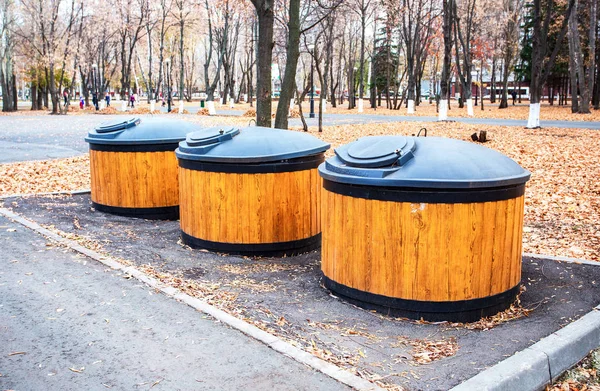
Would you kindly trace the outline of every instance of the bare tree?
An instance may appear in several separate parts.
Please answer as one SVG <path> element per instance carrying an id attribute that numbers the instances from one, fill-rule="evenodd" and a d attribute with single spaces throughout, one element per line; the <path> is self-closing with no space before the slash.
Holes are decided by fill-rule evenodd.
<path id="1" fill-rule="evenodd" d="M 12 29 L 15 21 L 14 19 L 13 0 L 2 0 L 0 4 L 0 84 L 3 94 L 3 103 L 2 112 L 17 111 L 17 96 L 16 83 L 14 71 L 13 56 L 15 41 L 13 40 Z"/>
<path id="2" fill-rule="evenodd" d="M 558 53 L 562 45 L 567 31 L 568 21 L 574 6 L 575 0 L 569 0 L 567 7 L 562 15 L 557 15 L 554 11 L 554 0 L 533 0 L 533 21 L 531 73 L 530 96 L 530 107 L 527 128 L 540 128 L 540 104 L 542 89 L 550 73 L 550 71 L 555 62 Z M 563 17 L 556 37 L 556 41 L 553 48 L 550 48 L 548 40 L 549 35 L 550 23 L 559 16 Z"/>
<path id="3" fill-rule="evenodd" d="M 227 44 L 229 40 L 230 5 L 228 0 L 216 7 L 209 6 L 208 0 L 204 0 L 207 13 L 208 31 L 206 42 L 207 47 L 205 51 L 204 73 L 204 77 L 207 97 L 206 101 L 209 112 L 212 115 L 216 114 L 214 103 L 214 94 L 220 79 L 220 74 L 223 63 L 223 58 L 227 49 Z M 210 78 L 210 69 L 213 59 L 213 52 L 216 52 L 216 70 L 212 82 Z M 214 17 L 217 17 L 221 23 L 215 25 Z"/>
<path id="4" fill-rule="evenodd" d="M 359 94 L 358 111 L 361 112 L 363 111 L 364 81 L 365 72 L 364 72 L 366 44 L 366 28 L 372 9 L 371 4 L 373 0 L 356 0 L 356 5 L 355 10 L 358 14 L 360 19 L 361 37 L 360 43 L 359 82 Z"/>
<path id="5" fill-rule="evenodd" d="M 590 103 L 594 81 L 597 25 L 597 12 L 598 14 L 597 0 L 588 0 L 590 8 L 580 14 L 579 0 L 575 0 L 569 20 L 569 31 L 568 35 L 569 49 L 569 63 L 572 91 L 572 111 L 586 114 L 590 114 Z M 587 52 L 585 56 L 584 54 L 580 38 L 579 21 L 581 14 L 589 19 L 583 23 L 588 31 L 587 44 Z M 580 102 L 578 99 L 578 90 L 580 93 Z"/>
<path id="6" fill-rule="evenodd" d="M 144 5 L 144 0 L 115 0 L 114 5 L 116 9 L 118 17 L 118 23 L 114 24 L 118 31 L 120 47 L 121 74 L 120 89 L 122 98 L 130 91 L 131 85 L 131 76 L 134 52 L 137 44 L 145 28 L 146 14 L 148 10 Z"/>
<path id="7" fill-rule="evenodd" d="M 407 91 L 407 114 L 413 114 L 415 110 L 415 101 L 420 92 L 417 95 L 417 86 L 420 91 L 420 83 L 419 81 L 423 71 L 423 67 L 432 36 L 432 25 L 433 21 L 437 16 L 434 8 L 434 4 L 433 0 L 402 0 L 400 12 L 402 12 L 401 23 L 401 36 L 404 43 L 404 47 L 406 63 L 406 71 L 408 80 Z"/>
<path id="8" fill-rule="evenodd" d="M 196 9 L 195 2 L 188 0 L 174 0 L 175 8 L 173 13 L 179 27 L 179 86 L 178 88 L 180 101 L 183 101 L 185 88 L 185 53 L 184 49 L 185 47 L 185 28 L 195 20 L 191 16 L 195 14 Z M 189 96 L 188 101 L 191 100 L 191 91 L 188 91 Z"/>
<path id="9" fill-rule="evenodd" d="M 518 54 L 519 27 L 521 20 L 520 16 L 523 6 L 523 0 L 503 0 L 503 19 L 505 23 L 503 27 L 503 36 L 502 53 L 503 63 L 502 84 L 503 88 L 499 108 L 502 109 L 508 107 L 508 78 Z"/>
<path id="10" fill-rule="evenodd" d="M 456 46 L 455 52 L 456 54 L 456 68 L 461 84 L 461 94 L 459 107 L 463 107 L 466 102 L 469 116 L 473 116 L 472 90 L 472 78 L 471 74 L 472 68 L 472 38 L 475 26 L 475 8 L 476 0 L 467 0 L 460 14 L 459 14 L 456 0 L 453 2 L 454 22 L 455 26 L 454 31 Z M 462 54 L 462 64 L 461 61 L 460 54 Z M 461 51 L 459 51 L 459 43 Z"/>

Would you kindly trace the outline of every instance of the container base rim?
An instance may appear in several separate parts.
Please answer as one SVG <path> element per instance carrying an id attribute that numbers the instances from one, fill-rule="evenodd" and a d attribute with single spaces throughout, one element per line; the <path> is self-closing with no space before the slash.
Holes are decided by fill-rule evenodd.
<path id="1" fill-rule="evenodd" d="M 321 233 L 308 238 L 293 241 L 281 242 L 252 244 L 238 243 L 229 243 L 209 241 L 194 237 L 181 230 L 181 238 L 183 243 L 193 248 L 199 248 L 208 250 L 214 252 L 227 253 L 233 255 L 260 256 L 268 257 L 291 256 L 309 252 L 318 249 L 321 245 Z"/>
<path id="2" fill-rule="evenodd" d="M 140 218 L 152 220 L 179 220 L 179 206 L 158 207 L 146 208 L 140 208 L 120 207 L 105 205 L 94 202 L 92 202 L 92 206 L 97 210 L 103 212 L 128 217 Z"/>
<path id="3" fill-rule="evenodd" d="M 389 316 L 436 322 L 443 321 L 466 323 L 478 321 L 482 318 L 494 315 L 510 307 L 514 302 L 520 291 L 520 283 L 513 287 L 496 295 L 468 300 L 452 301 L 423 301 L 394 298 L 355 289 L 336 282 L 323 275 L 324 286 L 336 295 L 349 302 L 362 308 L 375 311 Z"/>

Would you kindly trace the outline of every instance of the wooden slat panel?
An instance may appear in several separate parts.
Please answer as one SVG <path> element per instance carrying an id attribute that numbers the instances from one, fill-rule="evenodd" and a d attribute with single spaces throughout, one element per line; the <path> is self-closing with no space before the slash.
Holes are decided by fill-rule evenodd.
<path id="1" fill-rule="evenodd" d="M 90 150 L 90 160 L 92 200 L 97 203 L 108 206 L 138 208 L 162 207 L 177 206 L 179 202 L 179 192 L 177 160 L 174 152 L 143 152 L 137 153 L 107 152 Z"/>
<path id="2" fill-rule="evenodd" d="M 320 223 L 318 212 L 320 208 L 318 204 L 321 182 L 316 169 L 292 172 L 261 174 L 218 173 L 191 170 L 180 168 L 181 184 L 182 202 L 180 206 L 181 226 L 185 233 L 197 238 L 214 242 L 246 244 L 285 242 L 308 238 L 320 233 Z"/>
<path id="3" fill-rule="evenodd" d="M 323 190 L 322 210 L 323 239 L 322 254 L 322 270 L 327 277 L 341 284 L 370 293 L 412 300 L 435 301 L 451 301 L 466 300 L 499 294 L 515 286 L 520 281 L 524 198 L 492 202 L 465 204 L 418 204 L 389 202 L 348 197 Z"/>

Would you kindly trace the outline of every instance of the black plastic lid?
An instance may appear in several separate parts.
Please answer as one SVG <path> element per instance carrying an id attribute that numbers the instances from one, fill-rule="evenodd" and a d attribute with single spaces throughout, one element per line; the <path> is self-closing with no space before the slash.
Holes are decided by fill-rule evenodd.
<path id="1" fill-rule="evenodd" d="M 201 127 L 185 121 L 162 118 L 155 118 L 151 117 L 142 119 L 138 118 L 131 118 L 124 121 L 120 120 L 104 123 L 88 133 L 85 141 L 91 144 L 102 145 L 133 145 L 156 144 L 175 144 L 184 139 L 188 133 L 196 131 Z"/>
<path id="2" fill-rule="evenodd" d="M 119 131 L 139 125 L 141 120 L 138 118 L 132 118 L 125 121 L 114 122 L 110 122 L 104 123 L 98 126 L 95 130 L 98 133 L 107 133 Z"/>
<path id="3" fill-rule="evenodd" d="M 348 145 L 348 148 L 339 148 L 335 151 L 338 158 L 348 165 L 355 167 L 372 168 L 383 167 L 398 164 L 403 164 L 413 157 L 412 151 L 415 149 L 414 139 L 401 136 L 374 136 L 362 138 L 353 143 Z"/>
<path id="4" fill-rule="evenodd" d="M 241 129 L 233 127 L 214 127 L 189 134 L 184 141 L 180 142 L 179 147 L 176 151 L 178 159 L 210 162 L 233 163 L 252 163 L 271 162 L 297 158 L 321 153 L 329 149 L 330 145 L 307 133 L 262 127 L 250 127 Z"/>
<path id="5" fill-rule="evenodd" d="M 426 137 L 381 136 L 370 136 L 342 146 L 335 150 L 336 155 L 319 166 L 320 175 L 327 180 L 346 184 L 367 185 L 381 187 L 397 187 L 451 189 L 486 188 L 502 187 L 523 184 L 529 180 L 531 174 L 510 158 L 496 151 L 476 144 L 448 138 Z"/>

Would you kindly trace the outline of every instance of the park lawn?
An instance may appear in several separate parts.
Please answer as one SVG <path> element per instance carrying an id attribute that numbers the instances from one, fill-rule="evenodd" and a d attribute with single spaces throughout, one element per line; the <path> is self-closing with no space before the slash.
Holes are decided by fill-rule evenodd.
<path id="1" fill-rule="evenodd" d="M 452 123 L 426 123 L 412 122 L 359 125 L 349 125 L 325 127 L 324 132 L 320 134 L 311 129 L 312 134 L 332 144 L 332 149 L 327 152 L 330 157 L 333 153 L 333 148 L 366 135 L 415 134 L 423 127 L 428 128 L 428 136 L 438 136 L 469 140 L 472 133 L 482 130 L 487 130 L 489 141 L 484 146 L 500 151 L 516 161 L 532 173 L 531 181 L 527 183 L 525 210 L 523 250 L 530 253 L 580 258 L 600 261 L 600 152 L 600 139 L 594 133 L 583 130 L 549 128 L 530 130 L 514 127 L 498 127 Z M 0 165 L 0 196 L 90 189 L 89 160 L 87 154 L 79 157 L 46 161 L 6 164 Z M 191 121 L 209 125 L 201 116 L 189 116 Z"/>

